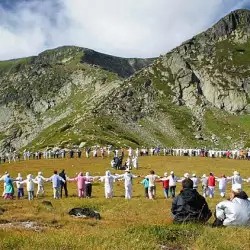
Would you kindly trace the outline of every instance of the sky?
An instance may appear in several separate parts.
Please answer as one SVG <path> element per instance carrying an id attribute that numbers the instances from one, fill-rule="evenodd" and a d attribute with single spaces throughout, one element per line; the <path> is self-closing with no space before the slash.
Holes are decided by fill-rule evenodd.
<path id="1" fill-rule="evenodd" d="M 221 18 L 233 10 L 241 8 L 250 8 L 250 0 L 154 0 L 0 0 L 0 60 L 24 57 L 38 54 L 44 50 L 65 45 L 73 45 L 93 49 L 100 52 L 123 57 L 155 57 L 166 53 L 186 40 L 199 33 L 207 29 Z"/>

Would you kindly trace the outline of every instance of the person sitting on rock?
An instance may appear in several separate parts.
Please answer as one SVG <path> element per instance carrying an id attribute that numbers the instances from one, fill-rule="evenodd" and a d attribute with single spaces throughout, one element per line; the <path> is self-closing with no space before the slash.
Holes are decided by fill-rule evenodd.
<path id="1" fill-rule="evenodd" d="M 182 186 L 183 188 L 178 196 L 174 198 L 173 202 L 172 203 L 172 208 L 171 210 L 174 223 L 198 222 L 204 223 L 209 220 L 212 214 L 204 197 L 199 194 L 196 189 L 193 189 L 193 182 L 191 179 L 187 178 L 182 181 Z"/>
<path id="2" fill-rule="evenodd" d="M 213 222 L 213 227 L 228 226 L 245 226 L 249 224 L 250 222 L 250 202 L 247 195 L 242 189 L 241 184 L 237 184 L 233 185 L 231 194 L 229 199 L 221 202 L 217 204 L 216 209 L 215 215 L 216 219 L 214 223 Z"/>

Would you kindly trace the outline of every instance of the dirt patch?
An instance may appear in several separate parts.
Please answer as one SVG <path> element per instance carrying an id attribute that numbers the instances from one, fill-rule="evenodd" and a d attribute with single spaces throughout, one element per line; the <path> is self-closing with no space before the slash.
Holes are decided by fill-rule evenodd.
<path id="1" fill-rule="evenodd" d="M 4 229 L 15 228 L 25 229 L 37 232 L 41 232 L 44 231 L 44 227 L 40 225 L 39 226 L 37 222 L 28 221 L 22 222 L 10 222 L 5 220 L 1 220 L 0 223 L 0 228 Z"/>

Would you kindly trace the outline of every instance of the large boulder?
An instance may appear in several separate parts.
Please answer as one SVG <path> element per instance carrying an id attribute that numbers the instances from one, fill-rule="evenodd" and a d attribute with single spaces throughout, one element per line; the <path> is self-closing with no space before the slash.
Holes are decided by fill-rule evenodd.
<path id="1" fill-rule="evenodd" d="M 102 219 L 101 218 L 100 214 L 92 209 L 90 208 L 86 208 L 86 207 L 84 208 L 74 208 L 69 211 L 69 215 L 73 216 L 71 217 L 84 218 L 94 218 L 98 220 Z"/>

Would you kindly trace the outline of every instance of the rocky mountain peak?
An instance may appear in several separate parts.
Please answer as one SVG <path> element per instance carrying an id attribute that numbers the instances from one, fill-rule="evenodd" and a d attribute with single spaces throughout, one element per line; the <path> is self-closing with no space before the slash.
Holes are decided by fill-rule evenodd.
<path id="1" fill-rule="evenodd" d="M 240 9 L 230 13 L 218 22 L 211 28 L 206 32 L 211 39 L 216 40 L 220 38 L 221 37 L 229 36 L 233 32 L 238 29 L 241 29 L 246 32 L 250 33 L 250 11 L 246 9 Z"/>

